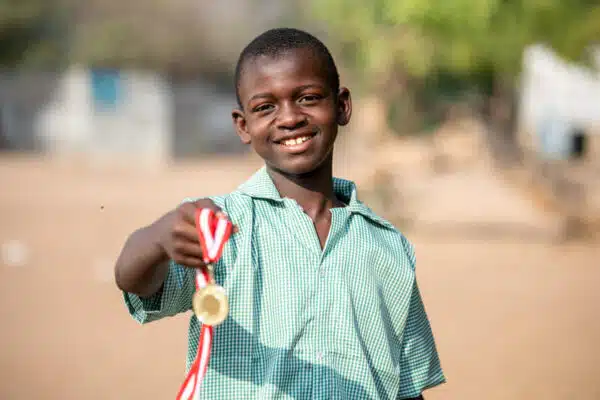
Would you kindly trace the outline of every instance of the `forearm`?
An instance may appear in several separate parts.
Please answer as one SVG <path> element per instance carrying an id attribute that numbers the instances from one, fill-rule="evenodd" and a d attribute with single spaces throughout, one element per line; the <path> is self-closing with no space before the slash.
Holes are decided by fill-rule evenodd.
<path id="1" fill-rule="evenodd" d="M 151 225 L 140 229 L 130 235 L 126 242 L 116 263 L 115 268 L 115 280 L 118 287 L 124 291 L 135 294 L 141 297 L 148 297 L 157 292 L 163 284 L 166 278 L 168 271 L 168 257 L 162 248 L 159 243 L 160 237 L 160 220 Z"/>

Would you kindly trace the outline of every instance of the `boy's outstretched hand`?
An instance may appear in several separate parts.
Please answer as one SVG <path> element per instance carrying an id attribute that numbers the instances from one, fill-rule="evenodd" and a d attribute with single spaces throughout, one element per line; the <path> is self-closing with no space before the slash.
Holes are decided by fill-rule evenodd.
<path id="1" fill-rule="evenodd" d="M 150 296 L 159 290 L 166 278 L 169 267 L 167 261 L 172 260 L 181 265 L 193 268 L 200 268 L 204 266 L 201 246 L 199 240 L 195 223 L 195 213 L 198 208 L 208 208 L 217 213 L 223 213 L 210 199 L 202 199 L 194 202 L 187 202 L 182 204 L 177 208 L 169 212 L 150 225 L 139 229 L 132 233 L 128 238 L 115 265 L 115 280 L 118 287 L 122 290 L 144 297 Z M 233 226 L 233 232 L 237 232 L 237 227 Z"/>
<path id="2" fill-rule="evenodd" d="M 195 213 L 198 208 L 207 208 L 213 210 L 217 215 L 224 214 L 210 199 L 202 199 L 197 201 L 184 203 L 169 214 L 165 215 L 164 228 L 159 243 L 168 258 L 181 265 L 189 267 L 198 268 L 204 266 L 202 251 L 197 231 L 195 219 Z"/>

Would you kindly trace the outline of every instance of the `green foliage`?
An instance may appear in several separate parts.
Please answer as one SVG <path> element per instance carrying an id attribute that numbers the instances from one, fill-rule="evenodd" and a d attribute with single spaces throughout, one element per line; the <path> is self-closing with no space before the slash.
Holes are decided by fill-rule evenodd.
<path id="1" fill-rule="evenodd" d="M 428 0 L 311 0 L 311 13 L 325 23 L 331 36 L 330 43 L 341 43 L 336 51 L 355 75 L 355 82 L 377 94 L 388 103 L 388 121 L 392 129 L 398 133 L 410 133 L 429 130 L 444 119 L 450 104 L 460 102 L 467 103 L 485 119 L 490 117 L 490 98 L 511 106 L 522 63 L 523 52 L 528 45 L 544 44 L 552 48 L 561 56 L 573 61 L 586 61 L 586 49 L 600 40 L 600 5 L 597 0 Z M 503 129 L 513 129 L 507 125 Z"/>
<path id="2" fill-rule="evenodd" d="M 59 65 L 63 61 L 66 41 L 65 17 L 68 10 L 60 0 L 0 0 L 0 66 L 5 67 L 55 66 Z"/>
<path id="3" fill-rule="evenodd" d="M 384 73 L 392 73 L 400 69 L 415 77 L 423 77 L 439 71 L 447 71 L 458 76 L 479 76 L 482 70 L 491 70 L 506 77 L 516 77 L 520 69 L 523 50 L 528 44 L 541 43 L 549 45 L 565 57 L 577 60 L 583 56 L 583 50 L 594 41 L 600 39 L 600 7 L 597 2 L 586 0 L 486 0 L 376 0 L 368 2 L 359 0 L 313 0 L 312 7 L 315 15 L 327 23 L 331 33 L 346 49 L 353 48 L 352 54 L 344 53 L 364 73 L 376 75 Z"/>

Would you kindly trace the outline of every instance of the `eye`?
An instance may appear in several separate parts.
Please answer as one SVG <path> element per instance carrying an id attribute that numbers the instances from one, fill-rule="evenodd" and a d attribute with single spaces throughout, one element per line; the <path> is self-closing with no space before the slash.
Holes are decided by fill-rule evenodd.
<path id="1" fill-rule="evenodd" d="M 300 103 L 306 103 L 311 104 L 316 102 L 322 98 L 322 96 L 315 94 L 308 94 L 306 95 L 301 97 L 299 100 Z"/>
<path id="2" fill-rule="evenodd" d="M 252 109 L 253 112 L 264 112 L 268 111 L 273 108 L 273 105 L 268 103 L 264 103 L 257 106 Z"/>

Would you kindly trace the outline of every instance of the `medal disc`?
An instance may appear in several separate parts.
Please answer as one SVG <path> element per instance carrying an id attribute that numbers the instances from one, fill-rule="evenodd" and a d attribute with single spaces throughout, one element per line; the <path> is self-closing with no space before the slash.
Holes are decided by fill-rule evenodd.
<path id="1" fill-rule="evenodd" d="M 195 315 L 202 324 L 213 326 L 221 324 L 227 317 L 229 309 L 228 299 L 224 288 L 218 285 L 213 284 L 209 284 L 195 293 L 193 300 L 193 307 Z"/>

